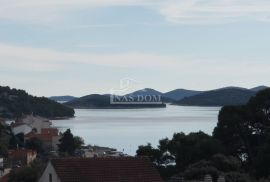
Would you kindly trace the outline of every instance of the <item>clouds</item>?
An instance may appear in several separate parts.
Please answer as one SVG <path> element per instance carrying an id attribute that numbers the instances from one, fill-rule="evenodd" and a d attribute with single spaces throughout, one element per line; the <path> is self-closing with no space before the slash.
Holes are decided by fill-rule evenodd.
<path id="1" fill-rule="evenodd" d="M 177 59 L 174 57 L 148 53 L 136 52 L 115 53 L 109 54 L 86 53 L 82 52 L 71 52 L 57 51 L 52 49 L 44 48 L 36 48 L 24 46 L 20 46 L 4 44 L 0 44 L 0 64 L 7 69 L 13 70 L 42 71 L 49 71 L 60 70 L 70 66 L 83 65 L 87 66 L 92 65 L 96 65 L 108 67 L 127 68 L 141 67 L 146 68 L 162 68 L 171 67 L 171 63 L 177 62 Z"/>
<path id="2" fill-rule="evenodd" d="M 0 19 L 5 20 L 10 20 L 29 23 L 38 24 L 43 23 L 41 24 L 57 22 L 64 20 L 67 15 L 72 12 L 77 11 L 82 11 L 80 10 L 88 11 L 92 8 L 106 7 L 117 6 L 124 6 L 143 5 L 145 2 L 142 0 L 0 0 Z"/>
<path id="3" fill-rule="evenodd" d="M 1 68 L 0 75 L 2 79 L 1 84 L 8 85 L 18 88 L 23 88 L 38 95 L 46 95 L 72 93 L 70 94 L 82 95 L 97 92 L 108 93 L 109 89 L 122 78 L 130 77 L 142 82 L 142 87 L 153 87 L 157 89 L 165 90 L 182 87 L 187 88 L 207 89 L 229 85 L 245 86 L 244 84 L 251 86 L 268 83 L 270 65 L 267 60 L 251 59 L 242 59 L 237 58 L 233 59 L 211 58 L 210 56 L 206 58 L 180 55 L 163 55 L 156 53 L 134 52 L 110 53 L 105 54 L 103 53 L 60 51 L 49 48 L 40 48 L 0 43 L 0 60 Z"/>
<path id="4" fill-rule="evenodd" d="M 258 1 L 250 0 L 45 0 L 0 0 L 0 19 L 5 20 L 10 20 L 31 23 L 49 23 L 63 21 L 69 13 L 76 11 L 91 11 L 91 8 L 126 6 L 130 7 L 132 6 L 141 7 L 155 12 L 163 17 L 163 19 L 175 24 L 201 24 L 224 23 L 239 21 L 246 21 L 250 20 L 255 21 L 269 21 L 270 13 L 270 2 L 265 0 L 256 0 Z"/>
<path id="5" fill-rule="evenodd" d="M 173 23 L 182 23 L 193 24 L 197 23 L 200 24 L 223 23 L 227 23 L 241 21 L 247 21 L 251 20 L 256 21 L 269 21 L 270 15 L 270 2 L 263 0 L 254 1 L 250 0 L 204 0 L 206 1 L 198 0 L 191 0 L 187 1 L 177 0 L 172 0 L 160 6 L 159 12 L 166 17 L 167 20 Z"/>
<path id="6" fill-rule="evenodd" d="M 54 88 L 62 92 L 61 82 L 65 81 L 66 91 L 70 90 L 69 84 L 77 84 L 77 88 L 85 87 L 85 92 L 91 89 L 96 90 L 103 88 L 102 84 L 117 83 L 120 78 L 132 76 L 136 79 L 147 83 L 145 87 L 152 87 L 148 83 L 155 83 L 154 88 L 174 88 L 181 87 L 194 88 L 198 87 L 211 88 L 227 85 L 256 85 L 257 83 L 268 84 L 270 66 L 268 49 L 270 40 L 268 35 L 270 24 L 254 23 L 259 21 L 268 22 L 270 15 L 270 2 L 265 0 L 126 0 L 0 0 L 0 23 L 1 27 L 0 42 L 0 75 L 7 85 L 18 87 L 22 86 L 27 90 L 32 88 L 32 83 L 37 84 L 35 93 L 47 89 L 47 93 L 52 93 Z M 54 87 L 48 86 L 51 81 L 55 83 Z M 232 21 L 240 24 L 230 24 Z M 73 91 L 77 90 L 74 86 Z M 247 23 L 238 23 L 250 21 Z"/>
<path id="7" fill-rule="evenodd" d="M 130 69 L 145 69 L 168 70 L 186 75 L 202 75 L 206 74 L 217 75 L 221 74 L 224 75 L 228 74 L 228 70 L 232 74 L 239 75 L 239 69 L 243 75 L 254 74 L 263 74 L 268 73 L 270 66 L 267 61 L 256 59 L 248 59 L 242 60 L 238 58 L 232 59 L 213 58 L 209 57 L 206 58 L 180 55 L 176 56 L 167 55 L 163 55 L 155 53 L 136 52 L 108 53 L 72 52 L 59 51 L 47 48 L 38 48 L 0 43 L 0 63 L 2 69 L 14 70 L 37 71 L 57 71 L 64 70 L 67 68 L 75 69 L 76 66 L 84 66 L 88 67 L 94 65 L 111 68 Z M 244 67 L 245 69 L 241 70 Z"/>

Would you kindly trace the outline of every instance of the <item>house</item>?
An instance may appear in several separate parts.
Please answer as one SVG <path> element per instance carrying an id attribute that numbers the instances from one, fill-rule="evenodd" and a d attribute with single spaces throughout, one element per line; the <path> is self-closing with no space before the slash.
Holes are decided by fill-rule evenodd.
<path id="1" fill-rule="evenodd" d="M 103 147 L 99 146 L 95 146 L 87 145 L 89 146 L 84 146 L 78 151 L 82 154 L 79 156 L 88 158 L 99 157 L 121 157 L 128 156 L 122 152 L 120 152 L 113 148 Z"/>
<path id="2" fill-rule="evenodd" d="M 33 138 L 37 138 L 41 140 L 44 144 L 47 149 L 56 151 L 58 148 L 59 140 L 60 138 L 58 129 L 54 128 L 50 128 L 51 124 L 51 123 L 48 119 L 38 116 L 28 115 L 26 115 L 16 120 L 16 122 L 11 124 L 12 130 L 15 135 L 20 134 L 18 133 L 23 133 L 25 141 L 30 139 Z"/>
<path id="3" fill-rule="evenodd" d="M 21 133 L 25 135 L 31 132 L 32 130 L 32 128 L 26 124 L 24 123 L 11 123 L 11 129 L 15 136 L 16 135 Z"/>
<path id="4" fill-rule="evenodd" d="M 45 147 L 49 150 L 54 150 L 54 151 L 58 150 L 59 138 L 60 140 L 61 136 L 59 136 L 59 132 L 57 128 L 41 128 L 39 133 L 32 132 L 26 135 L 25 136 L 25 140 L 28 140 L 32 138 L 37 138 L 41 140 L 44 144 Z"/>
<path id="5" fill-rule="evenodd" d="M 145 158 L 130 157 L 114 158 L 111 157 L 107 158 L 58 158 L 52 159 L 48 162 L 47 166 L 38 182 L 41 182 L 99 182 L 161 182 L 162 180 L 158 172 L 153 165 L 149 159 Z"/>
<path id="6" fill-rule="evenodd" d="M 22 123 L 26 124 L 33 129 L 35 129 L 37 133 L 41 133 L 41 129 L 44 128 L 50 128 L 51 124 L 51 123 L 48 119 L 38 116 L 34 116 L 33 114 L 31 115 L 26 115 L 18 119 L 17 119 L 16 123 Z"/>
<path id="7" fill-rule="evenodd" d="M 8 150 L 8 157 L 10 162 L 12 166 L 13 167 L 17 167 L 24 166 L 29 164 L 36 159 L 37 154 L 36 151 L 27 149 L 15 149 L 13 150 Z"/>

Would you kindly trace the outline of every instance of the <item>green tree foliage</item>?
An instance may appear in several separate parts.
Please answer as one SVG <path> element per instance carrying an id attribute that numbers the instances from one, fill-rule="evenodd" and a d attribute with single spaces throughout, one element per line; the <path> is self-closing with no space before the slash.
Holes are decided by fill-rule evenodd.
<path id="1" fill-rule="evenodd" d="M 221 111 L 220 111 L 218 124 L 213 133 L 214 137 L 222 142 L 227 148 L 227 153 L 236 156 L 243 161 L 248 168 L 249 172 L 257 174 L 257 177 L 265 177 L 269 176 L 269 171 L 270 167 L 269 158 L 270 124 L 270 89 L 267 89 L 260 92 L 254 97 L 253 96 L 246 105 L 242 106 L 231 106 L 223 107 Z"/>
<path id="2" fill-rule="evenodd" d="M 7 157 L 8 153 L 8 149 L 9 143 L 11 136 L 11 134 L 10 127 L 7 126 L 0 122 L 0 156 L 5 157 Z"/>
<path id="3" fill-rule="evenodd" d="M 2 143 L 0 143 L 0 157 L 7 157 L 8 155 L 8 149 L 7 145 L 6 145 Z"/>
<path id="4" fill-rule="evenodd" d="M 224 89 L 220 89 L 208 91 L 189 97 L 187 97 L 183 99 L 176 102 L 176 104 L 182 105 L 197 106 L 220 106 L 235 105 L 239 105 L 246 104 L 249 100 L 250 98 L 256 94 L 256 92 L 247 89 L 237 88 L 222 88 Z"/>
<path id="5" fill-rule="evenodd" d="M 11 171 L 9 179 L 9 182 L 19 182 L 17 181 L 24 182 L 36 182 L 38 178 L 37 174 L 33 168 L 29 167 L 21 167 L 23 168 L 19 168 Z"/>
<path id="6" fill-rule="evenodd" d="M 136 152 L 137 154 L 137 156 L 147 156 L 156 166 L 159 172 L 164 179 L 169 179 L 169 177 L 176 173 L 176 169 L 175 166 L 163 166 L 164 162 L 164 158 L 163 160 L 162 155 L 166 150 L 167 146 L 163 141 L 167 140 L 170 141 L 167 139 L 162 139 L 164 140 L 160 140 L 160 148 L 164 149 L 162 150 L 151 147 L 153 146 L 149 143 L 147 145 L 143 146 L 144 145 L 139 146 Z"/>
<path id="7" fill-rule="evenodd" d="M 238 172 L 232 172 L 225 174 L 225 176 L 226 182 L 253 182 L 255 181 L 251 179 L 250 176 L 249 176 L 246 174 Z"/>
<path id="8" fill-rule="evenodd" d="M 193 164 L 189 165 L 183 173 L 183 175 L 185 179 L 196 180 L 203 180 L 206 175 L 210 175 L 212 177 L 213 181 L 217 181 L 219 177 L 224 176 L 227 182 L 228 181 L 235 181 L 240 180 L 238 181 L 248 182 L 250 179 L 248 175 L 243 173 L 241 173 L 241 163 L 237 158 L 230 156 L 226 156 L 222 154 L 216 154 L 209 160 L 202 160 Z"/>
<path id="9" fill-rule="evenodd" d="M 129 104 L 128 102 L 125 104 L 111 104 L 110 100 L 110 96 L 106 95 L 92 94 L 93 95 L 89 95 L 75 99 L 74 99 L 70 101 L 63 104 L 65 105 L 74 108 L 86 108 L 90 109 L 105 108 L 109 109 L 110 108 L 153 108 L 166 107 L 166 104 L 162 103 L 158 104 L 157 103 L 149 104 L 140 104 L 137 97 L 134 97 L 134 102 L 139 102 L 136 104 Z M 118 99 L 121 101 L 126 102 L 125 99 L 127 97 L 123 96 L 118 96 Z"/>
<path id="10" fill-rule="evenodd" d="M 58 141 L 60 141 L 59 148 L 59 152 L 64 153 L 70 155 L 74 155 L 75 150 L 76 148 L 75 149 L 75 144 L 73 134 L 72 134 L 70 129 L 68 129 L 62 134 L 62 138 Z"/>
<path id="11" fill-rule="evenodd" d="M 159 141 L 158 149 L 154 148 L 149 144 L 145 146 L 139 146 L 137 153 L 138 156 L 146 156 L 150 158 L 156 165 L 159 170 L 162 177 L 167 178 L 178 171 L 179 172 L 183 171 L 189 166 L 194 163 L 205 159 L 209 159 L 215 154 L 222 152 L 223 148 L 218 141 L 214 139 L 210 136 L 202 132 L 198 132 L 196 133 L 191 133 L 187 135 L 183 133 L 178 133 L 174 134 L 172 139 L 170 140 L 166 138 Z M 177 166 L 173 166 L 167 164 L 169 158 L 171 162 L 175 161 Z M 169 154 L 170 156 L 165 157 L 166 154 Z"/>
<path id="12" fill-rule="evenodd" d="M 212 177 L 213 181 L 217 181 L 218 177 L 223 176 L 225 177 L 226 181 L 231 181 L 233 182 L 235 179 L 235 182 L 238 180 L 245 182 L 249 181 L 249 179 L 248 175 L 241 173 L 241 163 L 237 158 L 230 156 L 226 156 L 222 154 L 216 154 L 209 160 L 202 160 L 193 164 L 189 165 L 183 173 L 183 175 L 185 179 L 196 180 L 203 180 L 205 176 L 205 175 L 209 175 Z"/>
<path id="13" fill-rule="evenodd" d="M 23 114 L 31 114 L 31 113 L 45 117 L 51 118 L 58 117 L 70 117 L 74 116 L 74 110 L 70 108 L 49 99 L 44 97 L 35 97 L 28 94 L 24 91 L 23 90 L 11 89 L 8 87 L 0 87 L 0 104 L 1 108 L 0 117 L 7 118 L 14 118 L 19 117 Z"/>
<path id="14" fill-rule="evenodd" d="M 23 167 L 12 170 L 9 177 L 9 182 L 34 182 L 38 181 L 38 180 L 42 173 L 45 167 L 45 165 L 42 161 L 38 160 L 36 160 L 32 162 L 30 166 Z"/>
<path id="15" fill-rule="evenodd" d="M 248 139 L 247 141 L 248 133 L 250 133 L 249 128 L 241 121 L 245 120 L 245 107 L 243 106 L 226 106 L 221 109 L 221 110 L 219 114 L 217 127 L 214 130 L 214 137 L 220 140 L 226 146 L 231 146 L 227 148 L 227 152 L 230 154 L 241 157 L 242 156 L 247 154 L 248 152 L 247 146 L 249 146 Z"/>
<path id="16" fill-rule="evenodd" d="M 207 161 L 203 160 L 188 166 L 189 167 L 185 170 L 184 174 L 184 178 L 186 179 L 195 180 L 193 179 L 199 180 L 203 180 L 205 176 L 206 175 L 210 175 L 214 180 L 215 182 L 218 177 L 219 177 L 220 173 L 216 167 L 212 164 L 212 162 Z"/>
<path id="17" fill-rule="evenodd" d="M 24 147 L 24 135 L 22 133 L 15 135 L 12 133 L 11 132 L 10 137 L 8 148 L 11 149 L 16 149 L 22 147 Z"/>
<path id="18" fill-rule="evenodd" d="M 152 146 L 149 142 L 147 145 L 143 146 L 144 145 L 139 146 L 137 151 L 136 152 L 138 156 L 146 156 L 150 158 L 152 160 L 150 161 L 157 162 L 159 163 L 161 155 L 162 155 L 161 151 L 152 147 Z"/>
<path id="19" fill-rule="evenodd" d="M 25 142 L 25 148 L 30 149 L 37 151 L 37 153 L 42 154 L 40 153 L 44 153 L 45 149 L 43 142 L 39 139 L 37 138 L 32 138 L 28 140 Z"/>
<path id="20" fill-rule="evenodd" d="M 82 138 L 77 136 L 73 136 L 70 129 L 68 129 L 62 134 L 62 138 L 58 141 L 60 141 L 59 148 L 59 152 L 63 155 L 68 155 L 73 156 L 76 149 L 79 149 L 84 143 L 83 139 Z"/>
<path id="21" fill-rule="evenodd" d="M 12 134 L 10 140 L 9 141 L 9 145 L 8 145 L 10 149 L 14 149 L 18 148 L 19 144 L 19 143 L 15 135 Z"/>
<path id="22" fill-rule="evenodd" d="M 188 179 L 201 179 L 204 175 L 209 174 L 215 179 L 221 174 L 225 176 L 226 182 L 247 182 L 260 180 L 261 181 L 269 181 L 270 171 L 270 88 L 257 93 L 257 95 L 251 98 L 247 104 L 242 106 L 226 106 L 222 108 L 219 114 L 217 127 L 214 130 L 212 137 L 202 132 L 192 133 L 187 135 L 183 133 L 178 133 L 174 134 L 172 139 L 162 139 L 159 143 L 158 149 L 153 148 L 149 143 L 147 146 L 140 146 L 137 151 L 137 156 L 148 156 L 156 165 L 163 177 L 167 177 L 177 173 L 184 175 Z M 166 170 L 166 164 L 164 160 L 164 153 L 169 152 L 175 159 L 176 163 L 175 170 L 170 170 Z"/>
<path id="23" fill-rule="evenodd" d="M 75 148 L 78 149 L 80 148 L 85 144 L 83 138 L 78 136 L 74 136 L 73 140 L 74 139 Z"/>
<path id="24" fill-rule="evenodd" d="M 219 171 L 226 172 L 231 172 L 240 171 L 242 166 L 241 162 L 238 158 L 231 156 L 226 156 L 222 154 L 217 154 L 213 156 L 211 160 L 214 165 Z"/>
<path id="25" fill-rule="evenodd" d="M 265 177 L 270 177 L 270 144 L 269 142 L 259 148 L 258 154 L 255 159 L 254 170 L 257 177 L 262 177 L 267 178 Z"/>
<path id="26" fill-rule="evenodd" d="M 199 132 L 195 133 L 191 133 L 187 135 L 183 133 L 179 133 L 175 134 L 174 135 L 172 139 L 167 145 L 167 147 L 168 151 L 176 157 L 176 163 L 179 170 L 183 170 L 189 165 L 195 162 L 203 159 L 207 159 L 211 158 L 214 154 L 220 153 L 224 150 L 223 149 L 221 145 L 218 141 L 214 139 L 210 136 L 202 132 Z M 161 145 L 160 148 L 162 147 Z"/>
<path id="27" fill-rule="evenodd" d="M 171 141 L 167 138 L 166 138 L 159 140 L 159 143 L 158 148 L 160 151 L 164 153 L 165 152 L 168 150 L 168 146 L 170 142 Z"/>

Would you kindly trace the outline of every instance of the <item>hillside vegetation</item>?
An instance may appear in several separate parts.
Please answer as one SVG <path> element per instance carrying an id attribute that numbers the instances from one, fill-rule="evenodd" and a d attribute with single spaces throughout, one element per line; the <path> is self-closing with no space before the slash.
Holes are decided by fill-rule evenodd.
<path id="1" fill-rule="evenodd" d="M 93 94 L 91 95 L 86 96 L 76 99 L 66 103 L 63 103 L 68 106 L 73 108 L 90 109 L 101 109 L 99 108 L 106 109 L 119 109 L 146 108 L 153 108 L 166 107 L 166 104 L 154 104 L 156 103 L 150 104 L 139 104 L 141 103 L 135 104 L 129 104 L 128 102 L 125 104 L 111 104 L 110 101 L 110 96 L 106 95 Z"/>
<path id="2" fill-rule="evenodd" d="M 216 106 L 237 105 L 242 105 L 247 103 L 250 98 L 256 94 L 256 92 L 251 90 L 240 88 L 223 88 L 225 89 L 221 89 L 204 92 L 195 96 L 187 97 L 177 102 L 174 102 L 178 105 L 191 106 Z"/>
<path id="3" fill-rule="evenodd" d="M 200 131 L 188 134 L 182 133 L 174 133 L 172 138 L 165 138 L 160 140 L 158 147 L 154 147 L 150 144 L 138 146 L 137 156 L 149 157 L 157 167 L 162 177 L 166 180 L 170 179 L 172 176 L 180 181 L 202 181 L 207 176 L 213 179 L 213 182 L 225 181 L 228 182 L 270 182 L 270 89 L 259 91 L 256 95 L 251 97 L 247 104 L 239 106 L 226 106 L 222 107 L 219 113 L 217 126 L 215 127 L 212 136 Z M 241 94 L 239 88 L 235 93 Z M 217 90 L 220 92 L 225 90 Z"/>
<path id="4" fill-rule="evenodd" d="M 70 101 L 74 99 L 76 99 L 76 97 L 67 95 L 65 96 L 52 96 L 48 98 L 50 99 L 57 102 L 66 102 Z"/>
<path id="5" fill-rule="evenodd" d="M 23 114 L 31 114 L 31 113 L 45 117 L 49 118 L 66 117 L 70 117 L 74 116 L 74 111 L 73 109 L 63 105 L 44 97 L 38 97 L 32 96 L 27 93 L 23 90 L 12 89 L 8 87 L 1 87 L 0 85 L 0 117 L 5 118 L 15 118 L 20 116 Z"/>

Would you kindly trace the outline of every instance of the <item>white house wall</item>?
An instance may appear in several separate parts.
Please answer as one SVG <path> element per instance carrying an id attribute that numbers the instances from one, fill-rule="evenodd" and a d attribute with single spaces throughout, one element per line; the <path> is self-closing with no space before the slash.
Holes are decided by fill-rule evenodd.
<path id="1" fill-rule="evenodd" d="M 53 166 L 52 165 L 50 161 L 47 165 L 47 166 L 38 182 L 49 182 L 49 174 L 52 174 L 52 182 L 61 182 L 59 178 L 58 177 L 58 176 L 55 171 Z"/>
<path id="2" fill-rule="evenodd" d="M 25 135 L 31 132 L 32 130 L 32 128 L 27 125 L 20 125 L 12 128 L 12 132 L 16 135 L 20 133 L 23 133 Z"/>

